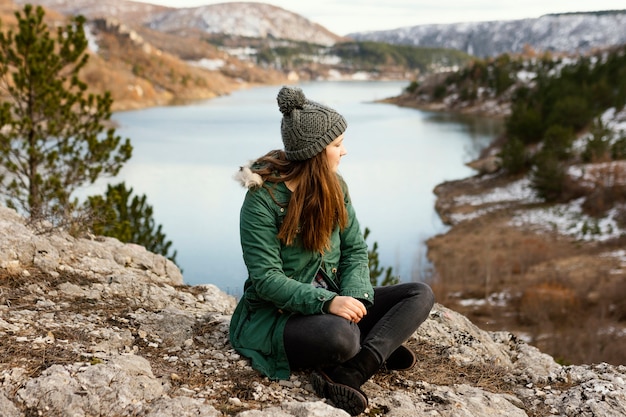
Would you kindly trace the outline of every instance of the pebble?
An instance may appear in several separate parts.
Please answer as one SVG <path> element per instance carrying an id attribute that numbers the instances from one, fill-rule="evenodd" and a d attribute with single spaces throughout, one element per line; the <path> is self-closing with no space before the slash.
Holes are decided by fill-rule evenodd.
<path id="1" fill-rule="evenodd" d="M 234 406 L 241 407 L 242 405 L 242 403 L 240 399 L 235 397 L 232 397 L 228 399 L 229 404 L 233 405 Z"/>

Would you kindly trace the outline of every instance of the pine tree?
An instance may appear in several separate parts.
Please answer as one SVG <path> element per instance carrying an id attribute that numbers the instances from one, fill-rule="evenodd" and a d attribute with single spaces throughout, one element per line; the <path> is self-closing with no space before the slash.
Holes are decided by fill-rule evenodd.
<path id="1" fill-rule="evenodd" d="M 539 197 L 548 202 L 554 202 L 563 196 L 565 177 L 566 177 L 564 164 L 556 151 L 550 148 L 544 148 L 534 156 L 534 165 L 531 174 L 531 185 Z"/>
<path id="2" fill-rule="evenodd" d="M 143 246 L 150 251 L 167 257 L 175 263 L 176 251 L 171 255 L 168 253 L 172 244 L 166 238 L 161 225 L 156 225 L 153 216 L 153 207 L 147 204 L 145 195 L 131 197 L 133 189 L 127 189 L 123 182 L 114 186 L 108 185 L 105 196 L 90 196 L 84 205 L 86 209 L 91 212 L 91 228 L 95 234 L 114 237 L 123 242 L 131 242 Z"/>
<path id="3" fill-rule="evenodd" d="M 382 286 L 393 285 L 399 283 L 399 277 L 393 275 L 392 267 L 387 267 L 385 270 L 380 264 L 378 250 L 378 243 L 374 242 L 372 246 L 368 251 L 368 261 L 370 273 L 370 281 L 373 286 L 381 285 Z M 365 228 L 364 235 L 364 239 L 366 240 L 370 233 L 369 228 Z M 381 282 L 379 282 L 379 278 L 384 274 L 384 276 Z"/>
<path id="4" fill-rule="evenodd" d="M 85 19 L 81 16 L 74 17 L 64 26 L 58 27 L 54 37 L 44 21 L 44 9 L 26 4 L 22 12 L 16 12 L 17 22 L 16 34 L 11 30 L 0 34 L 0 94 L 0 193 L 4 195 L 7 205 L 20 211 L 32 220 L 46 219 L 56 223 L 67 219 L 77 204 L 71 201 L 71 195 L 80 186 L 90 184 L 100 177 L 106 175 L 114 176 L 131 156 L 132 148 L 129 140 L 122 141 L 113 128 L 104 128 L 110 118 L 112 101 L 109 92 L 101 95 L 86 94 L 87 85 L 79 79 L 79 73 L 88 61 L 87 42 L 84 31 Z"/>
<path id="5" fill-rule="evenodd" d="M 518 174 L 527 170 L 530 164 L 527 150 L 523 142 L 516 137 L 512 137 L 503 144 L 500 154 L 502 162 L 502 167 L 510 174 Z"/>

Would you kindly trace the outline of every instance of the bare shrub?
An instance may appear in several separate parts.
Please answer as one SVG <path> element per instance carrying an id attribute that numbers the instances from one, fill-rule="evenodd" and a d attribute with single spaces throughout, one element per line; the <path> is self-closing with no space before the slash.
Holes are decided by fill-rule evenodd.
<path id="1" fill-rule="evenodd" d="M 530 270 L 534 266 L 548 260 L 553 256 L 555 249 L 551 244 L 551 243 L 541 236 L 535 235 L 530 235 L 522 238 L 516 243 L 517 249 L 512 252 L 511 264 L 513 268 L 513 272 L 519 274 L 523 274 Z"/>
<path id="2" fill-rule="evenodd" d="M 599 188 L 593 191 L 585 200 L 582 206 L 585 213 L 593 217 L 600 217 L 605 215 L 610 210 L 620 203 L 626 201 L 626 186 L 616 186 L 605 188 Z"/>
<path id="3" fill-rule="evenodd" d="M 607 297 L 607 302 L 610 315 L 614 317 L 618 322 L 626 322 L 626 281 L 620 280 L 621 281 L 614 282 L 610 292 L 608 292 Z"/>
<path id="4" fill-rule="evenodd" d="M 626 228 L 626 202 L 621 204 L 617 204 L 614 208 L 614 218 L 620 228 Z"/>
<path id="5" fill-rule="evenodd" d="M 598 217 L 603 215 L 617 204 L 622 203 L 626 201 L 626 161 L 616 161 L 612 162 L 592 165 L 586 168 L 586 175 L 594 184 L 593 190 L 586 199 L 583 205 L 583 210 L 591 216 Z"/>
<path id="6" fill-rule="evenodd" d="M 624 357 L 623 348 L 626 337 L 618 331 L 606 320 L 593 314 L 587 315 L 583 314 L 579 311 L 575 311 L 571 314 L 576 318 L 576 322 L 569 326 L 560 328 L 553 331 L 535 335 L 533 344 L 541 350 L 550 353 L 557 361 L 565 365 L 573 364 L 606 362 L 619 365 L 624 363 Z"/>
<path id="7" fill-rule="evenodd" d="M 547 323 L 553 323 L 554 327 L 558 328 L 568 323 L 572 312 L 579 308 L 580 302 L 577 292 L 567 284 L 555 280 L 551 282 L 542 282 L 529 286 L 524 290 L 519 303 L 518 319 L 525 324 L 532 324 L 539 325 Z"/>

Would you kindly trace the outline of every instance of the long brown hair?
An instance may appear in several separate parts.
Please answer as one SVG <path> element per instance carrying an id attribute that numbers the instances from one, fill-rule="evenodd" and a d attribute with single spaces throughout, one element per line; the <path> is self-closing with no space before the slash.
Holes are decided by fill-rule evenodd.
<path id="1" fill-rule="evenodd" d="M 338 175 L 331 170 L 324 150 L 312 158 L 302 161 L 290 161 L 286 159 L 285 152 L 281 150 L 275 150 L 270 152 L 257 160 L 253 171 L 259 174 L 265 181 L 274 183 L 290 181 L 295 185 L 295 189 L 292 193 L 288 206 L 287 213 L 278 233 L 278 237 L 285 245 L 293 245 L 298 235 L 302 245 L 305 249 L 322 253 L 330 248 L 330 238 L 333 231 L 338 225 L 342 229 L 347 225 L 348 217 L 344 201 L 344 195 Z"/>

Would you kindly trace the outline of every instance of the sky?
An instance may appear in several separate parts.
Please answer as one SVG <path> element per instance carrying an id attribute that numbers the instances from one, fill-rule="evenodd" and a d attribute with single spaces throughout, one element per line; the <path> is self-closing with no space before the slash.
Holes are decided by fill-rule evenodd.
<path id="1" fill-rule="evenodd" d="M 450 23 L 477 21 L 508 20 L 539 17 L 544 14 L 583 11 L 626 9 L 626 3 L 622 0 L 530 0 L 526 1 L 492 0 L 323 0 L 304 1 L 284 0 L 262 1 L 299 14 L 339 35 L 363 31 L 392 29 L 423 24 Z M 163 5 L 171 7 L 194 7 L 211 4 L 229 2 L 228 0 L 134 0 L 147 3 Z"/>

